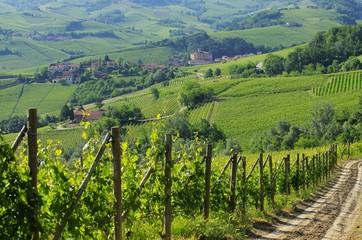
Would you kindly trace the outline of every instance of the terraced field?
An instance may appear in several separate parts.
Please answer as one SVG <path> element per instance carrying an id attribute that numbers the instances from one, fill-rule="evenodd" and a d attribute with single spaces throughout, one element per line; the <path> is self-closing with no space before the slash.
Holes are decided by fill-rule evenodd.
<path id="1" fill-rule="evenodd" d="M 60 110 L 62 106 L 68 102 L 73 92 L 75 91 L 76 87 L 75 85 L 69 86 L 63 86 L 55 84 L 27 84 L 23 85 L 19 85 L 1 90 L 0 91 L 0 105 L 2 110 L 0 114 L 0 120 L 9 118 L 9 117 L 17 115 L 26 115 L 28 107 L 35 107 L 39 109 L 38 112 L 40 114 L 44 114 L 46 113 L 55 115 L 59 115 Z"/>

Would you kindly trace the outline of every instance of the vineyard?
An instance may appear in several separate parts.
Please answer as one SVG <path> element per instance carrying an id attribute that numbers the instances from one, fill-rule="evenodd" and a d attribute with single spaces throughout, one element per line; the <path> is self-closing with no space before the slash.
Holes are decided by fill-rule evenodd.
<path id="1" fill-rule="evenodd" d="M 165 140 L 159 125 L 155 125 L 151 135 L 151 147 L 144 152 L 139 152 L 128 143 L 121 140 L 119 136 L 119 128 L 114 128 L 100 142 L 100 136 L 87 132 L 82 133 L 82 137 L 88 141 L 82 152 L 82 156 L 73 163 L 64 163 L 61 156 L 62 152 L 57 144 L 49 142 L 45 145 L 37 142 L 36 109 L 29 109 L 29 125 L 24 128 L 11 147 L 6 144 L 1 144 L 1 162 L 0 183 L 2 188 L 0 215 L 0 238 L 5 239 L 11 237 L 37 239 L 41 238 L 58 239 L 63 238 L 122 239 L 122 235 L 130 239 L 161 239 L 201 237 L 209 234 L 218 239 L 224 238 L 228 234 L 221 229 L 211 234 L 195 229 L 187 231 L 182 230 L 182 221 L 196 221 L 205 226 L 209 223 L 203 220 L 224 216 L 221 221 L 227 224 L 239 239 L 246 234 L 241 226 L 247 224 L 250 211 L 257 211 L 264 213 L 283 207 L 290 197 L 304 195 L 332 177 L 339 160 L 352 154 L 361 154 L 362 148 L 360 143 L 347 147 L 334 145 L 324 151 L 316 150 L 314 154 L 286 154 L 281 158 L 270 155 L 260 154 L 257 159 L 249 159 L 236 153 L 227 161 L 222 163 L 214 159 L 211 145 L 197 141 L 188 145 L 177 144 L 177 137 L 167 134 Z M 21 144 L 21 140 L 27 135 L 28 143 Z M 90 127 L 86 122 L 85 127 Z"/>
<path id="2" fill-rule="evenodd" d="M 340 93 L 344 92 L 348 92 L 360 90 L 362 89 L 362 71 L 356 71 L 352 72 L 347 72 L 333 75 L 327 83 L 327 85 L 322 87 L 313 88 L 313 93 L 317 96 L 323 96 Z"/>
<path id="3" fill-rule="evenodd" d="M 215 100 L 214 102 L 208 103 L 198 108 L 191 111 L 189 116 L 189 120 L 191 124 L 197 124 L 200 120 L 201 119 L 205 119 L 209 121 L 210 121 L 211 116 L 215 105 Z"/>
<path id="4" fill-rule="evenodd" d="M 18 85 L 3 89 L 0 90 L 0 106 L 2 110 L 0 114 L 0 120 L 6 119 L 12 116 L 23 115 L 29 107 L 37 107 L 41 110 L 40 114 L 48 114 L 59 115 L 60 110 L 64 103 L 65 99 L 69 99 L 77 87 L 75 85 L 69 86 L 65 86 L 50 84 L 24 84 L 22 85 Z"/>

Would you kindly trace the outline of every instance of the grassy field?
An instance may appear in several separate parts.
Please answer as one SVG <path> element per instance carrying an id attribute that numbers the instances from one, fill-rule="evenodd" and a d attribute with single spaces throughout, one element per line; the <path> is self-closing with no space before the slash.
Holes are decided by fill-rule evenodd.
<path id="1" fill-rule="evenodd" d="M 325 86 L 335 76 L 329 75 L 321 76 L 289 77 L 250 79 L 229 79 L 225 77 L 210 79 L 198 79 L 194 76 L 187 77 L 171 81 L 169 86 L 163 87 L 156 85 L 161 93 L 160 99 L 156 101 L 152 100 L 151 93 L 147 90 L 143 90 L 143 94 L 133 95 L 129 95 L 124 99 L 118 100 L 115 102 L 107 103 L 105 107 L 112 105 L 116 106 L 127 103 L 132 103 L 140 107 L 147 117 L 159 113 L 165 116 L 164 105 L 167 99 L 177 99 L 179 91 L 183 83 L 187 81 L 197 81 L 202 84 L 209 86 L 215 91 L 218 100 L 215 102 L 190 111 L 189 120 L 193 123 L 197 123 L 201 117 L 207 119 L 219 127 L 226 133 L 228 137 L 233 138 L 240 142 L 245 149 L 249 148 L 250 141 L 258 134 L 262 133 L 273 126 L 280 120 L 285 120 L 294 125 L 300 125 L 307 126 L 310 122 L 312 109 L 318 104 L 325 103 L 332 103 L 337 113 L 341 114 L 344 109 L 351 112 L 357 108 L 361 90 L 357 89 L 351 89 L 347 91 L 323 96 L 316 96 L 311 89 Z M 176 112 L 179 106 L 173 111 Z M 135 125 L 133 129 L 138 128 Z"/>
<path id="2" fill-rule="evenodd" d="M 108 5 L 99 4 L 97 8 L 89 8 L 89 4 L 78 0 L 72 2 L 64 0 L 60 0 L 42 5 L 37 9 L 18 11 L 13 7 L 0 0 L 0 22 L 2 22 L 2 28 L 16 30 L 22 36 L 14 36 L 0 43 L 0 48 L 4 46 L 18 52 L 18 55 L 0 56 L 0 70 L 14 72 L 18 70 L 28 72 L 42 66 L 70 57 L 70 51 L 79 52 L 88 56 L 101 57 L 105 54 L 117 55 L 122 50 L 124 58 L 132 60 L 140 59 L 146 63 L 157 61 L 165 64 L 172 51 L 164 49 L 141 51 L 143 50 L 128 51 L 128 49 L 141 46 L 147 41 L 158 41 L 170 37 L 170 30 L 183 30 L 188 31 L 193 29 L 205 31 L 217 38 L 234 37 L 241 37 L 255 45 L 264 45 L 273 47 L 288 46 L 308 42 L 316 32 L 325 30 L 338 25 L 335 12 L 318 9 L 305 9 L 283 10 L 283 21 L 296 21 L 304 25 L 297 28 L 288 28 L 280 26 L 276 26 L 265 28 L 237 31 L 215 32 L 211 25 L 201 19 L 225 22 L 230 21 L 234 18 L 245 18 L 248 14 L 273 7 L 285 7 L 288 1 L 270 1 L 259 3 L 252 1 L 235 1 L 229 0 L 221 2 L 216 0 L 210 0 L 204 3 L 204 12 L 199 16 L 197 12 L 184 6 L 160 6 L 146 7 L 132 3 L 126 0 Z M 66 26 L 72 21 L 82 21 L 82 28 L 74 31 L 78 33 L 98 33 L 106 31 L 115 33 L 115 38 L 104 38 L 93 36 L 61 41 L 34 41 L 28 36 L 36 31 L 41 34 L 64 32 Z M 124 15 L 123 21 L 116 24 L 108 24 L 97 22 L 96 18 L 100 13 L 105 14 L 115 9 L 120 9 Z M 160 25 L 159 20 L 168 19 L 178 20 L 182 22 L 183 28 Z"/>
<path id="3" fill-rule="evenodd" d="M 3 86 L 5 86 L 9 84 L 15 83 L 16 81 L 16 79 L 12 78 L 10 79 L 0 79 L 0 88 Z"/>
<path id="4" fill-rule="evenodd" d="M 209 33 L 213 36 L 219 38 L 240 37 L 249 42 L 252 42 L 255 46 L 262 45 L 272 47 L 284 46 L 284 47 L 302 44 L 310 41 L 314 37 L 317 32 L 324 31 L 336 26 L 341 26 L 335 19 L 335 14 L 330 11 L 319 9 L 297 9 L 293 10 L 283 11 L 283 20 L 286 22 L 297 22 L 303 25 L 300 27 L 294 27 L 274 26 L 263 28 L 258 28 L 225 32 L 221 32 Z"/>
<path id="5" fill-rule="evenodd" d="M 67 103 L 76 88 L 76 85 L 68 86 L 63 86 L 56 84 L 51 84 L 48 83 L 44 84 L 32 84 L 20 85 L 6 89 L 0 90 L 0 105 L 2 110 L 0 114 L 0 120 L 9 118 L 9 117 L 17 115 L 26 115 L 28 107 L 34 107 L 38 108 L 38 112 L 40 115 L 48 113 L 48 114 L 59 115 L 60 110 L 63 105 Z"/>
<path id="6" fill-rule="evenodd" d="M 138 62 L 139 59 L 145 64 L 153 63 L 166 64 L 169 58 L 172 54 L 171 49 L 166 47 L 159 48 L 137 48 L 129 49 L 118 51 L 107 53 L 110 59 L 116 60 L 120 58 L 133 62 Z M 93 55 L 76 59 L 70 62 L 78 63 L 86 61 L 90 59 L 97 59 L 101 58 L 103 59 L 106 53 L 101 54 Z"/>
<path id="7" fill-rule="evenodd" d="M 240 142 L 243 149 L 247 150 L 253 138 L 274 126 L 280 120 L 285 120 L 294 125 L 308 126 L 310 122 L 312 109 L 318 104 L 325 103 L 332 103 L 337 114 L 341 114 L 343 111 L 352 112 L 357 109 L 361 90 L 349 88 L 344 92 L 337 92 L 332 94 L 317 96 L 313 93 L 313 88 L 326 86 L 336 75 L 323 75 L 321 76 L 287 77 L 248 79 L 230 79 L 226 76 L 208 79 L 198 79 L 193 76 L 172 80 L 168 86 L 154 85 L 160 92 L 160 99 L 154 99 L 149 88 L 110 100 L 104 101 L 106 110 L 109 106 L 119 106 L 125 104 L 131 104 L 140 107 L 146 118 L 151 118 L 159 114 L 166 116 L 174 114 L 181 110 L 178 100 L 179 92 L 184 82 L 191 81 L 197 81 L 201 84 L 212 88 L 216 94 L 216 101 L 205 105 L 199 108 L 189 111 L 189 121 L 194 124 L 202 118 L 207 119 L 225 132 L 228 138 L 232 138 Z M 18 98 L 22 89 L 21 85 L 8 89 L 0 94 L 2 101 L 0 101 L 1 106 L 4 110 L 2 118 L 11 114 L 15 108 L 14 114 L 26 114 L 26 108 L 30 106 L 38 107 L 39 114 L 48 113 L 57 114 L 64 100 L 59 94 L 63 96 L 65 92 L 70 95 L 75 88 L 48 84 L 24 85 L 23 94 L 16 105 L 14 99 Z M 152 123 L 146 123 L 129 126 L 131 138 L 149 134 Z M 35 97 L 34 89 L 38 89 L 35 94 L 43 96 L 37 101 L 32 101 Z M 73 134 L 71 129 L 62 133 Z M 356 75 L 356 72 L 351 72 L 350 75 Z"/>

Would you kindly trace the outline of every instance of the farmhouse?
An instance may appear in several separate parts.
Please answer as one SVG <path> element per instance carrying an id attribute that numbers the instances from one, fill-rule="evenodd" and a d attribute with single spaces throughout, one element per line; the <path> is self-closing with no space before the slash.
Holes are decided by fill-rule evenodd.
<path id="1" fill-rule="evenodd" d="M 211 52 L 202 51 L 201 49 L 196 49 L 198 50 L 190 54 L 190 58 L 191 60 L 189 62 L 190 65 L 197 65 L 208 64 L 213 63 L 213 57 Z"/>
<path id="2" fill-rule="evenodd" d="M 86 110 L 79 108 L 74 113 L 74 122 L 79 123 L 82 121 L 92 121 L 99 120 L 102 116 L 104 114 L 105 110 L 101 109 L 96 111 Z"/>

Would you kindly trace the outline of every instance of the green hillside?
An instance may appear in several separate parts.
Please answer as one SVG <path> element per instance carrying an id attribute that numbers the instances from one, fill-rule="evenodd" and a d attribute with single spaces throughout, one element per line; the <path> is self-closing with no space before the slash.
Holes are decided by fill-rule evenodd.
<path id="1" fill-rule="evenodd" d="M 195 77 L 189 77 L 171 81 L 169 86 L 156 86 L 160 92 L 160 100 L 153 100 L 150 91 L 144 90 L 140 93 L 130 94 L 113 102 L 109 102 L 105 104 L 105 108 L 109 106 L 118 106 L 124 104 L 134 104 L 140 107 L 146 118 L 150 118 L 155 117 L 158 113 L 162 116 L 177 113 L 181 108 L 175 101 L 183 83 L 187 81 L 196 81 L 204 85 L 210 86 L 216 93 L 217 100 L 214 102 L 190 111 L 189 119 L 191 123 L 195 123 L 201 118 L 207 119 L 222 129 L 229 138 L 233 138 L 239 141 L 246 150 L 249 147 L 250 141 L 257 135 L 262 133 L 276 124 L 281 119 L 286 120 L 295 125 L 309 125 L 310 123 L 312 109 L 318 104 L 323 103 L 332 103 L 337 113 L 340 114 L 345 110 L 352 113 L 358 106 L 358 100 L 361 94 L 361 89 L 346 88 L 346 91 L 322 96 L 317 96 L 313 93 L 313 89 L 325 86 L 334 78 L 334 75 L 322 75 L 320 76 L 286 77 L 251 79 L 230 79 L 225 76 L 220 78 L 204 79 L 198 79 Z M 132 133 L 136 131 L 137 126 L 132 126 Z M 354 76 L 356 73 L 349 73 Z M 144 129 L 142 125 L 138 127 Z"/>
<path id="2" fill-rule="evenodd" d="M 76 87 L 75 85 L 69 86 L 63 86 L 56 84 L 51 84 L 48 83 L 44 84 L 31 84 L 19 85 L 12 87 L 0 90 L 0 106 L 2 110 L 0 114 L 0 120 L 7 119 L 12 116 L 21 115 L 27 115 L 27 109 L 31 107 L 35 107 L 39 109 L 38 112 L 40 115 L 48 113 L 48 114 L 59 115 L 60 110 L 62 106 L 68 102 Z"/>
<path id="3" fill-rule="evenodd" d="M 340 25 L 337 18 L 339 15 L 332 10 L 312 9 L 307 9 L 304 3 L 297 1 L 264 1 L 260 3 L 253 1 L 221 1 L 212 0 L 197 2 L 192 5 L 183 4 L 177 5 L 155 6 L 149 7 L 130 0 L 120 2 L 114 1 L 68 1 L 64 0 L 52 1 L 42 5 L 38 1 L 26 2 L 10 2 L 6 0 L 1 0 L 0 22 L 2 22 L 1 28 L 5 30 L 12 30 L 8 33 L 0 35 L 0 50 L 8 48 L 12 53 L 0 56 L 0 71 L 16 73 L 17 69 L 29 73 L 34 72 L 41 66 L 62 60 L 82 56 L 101 56 L 108 53 L 121 56 L 130 54 L 136 56 L 130 59 L 140 60 L 147 62 L 155 60 L 139 53 L 139 47 L 151 42 L 155 42 L 168 38 L 191 34 L 204 31 L 217 38 L 234 37 L 241 37 L 255 45 L 264 45 L 270 47 L 291 46 L 309 41 L 318 32 Z M 281 21 L 301 23 L 302 27 L 290 27 L 276 26 L 234 31 L 216 31 L 215 26 L 224 22 L 240 21 L 246 19 L 256 13 L 273 7 L 283 8 Z M 119 22 L 105 22 L 98 17 L 103 16 L 108 16 L 115 10 L 120 11 Z M 158 62 L 166 62 L 172 54 L 171 50 L 160 49 L 155 51 L 163 52 L 162 56 L 157 55 Z M 295 9 L 299 4 L 302 9 Z M 131 53 L 133 48 L 135 52 Z"/>
<path id="4" fill-rule="evenodd" d="M 282 19 L 286 22 L 295 22 L 300 24 L 303 26 L 296 27 L 274 26 L 262 28 L 257 28 L 224 32 L 219 32 L 211 33 L 212 36 L 219 38 L 240 37 L 249 42 L 251 42 L 255 45 L 262 45 L 271 47 L 288 46 L 296 45 L 308 42 L 314 37 L 317 32 L 324 31 L 333 27 L 340 26 L 340 25 L 336 20 L 336 16 L 333 12 L 321 9 L 296 9 L 292 10 L 282 11 L 283 15 Z"/>

